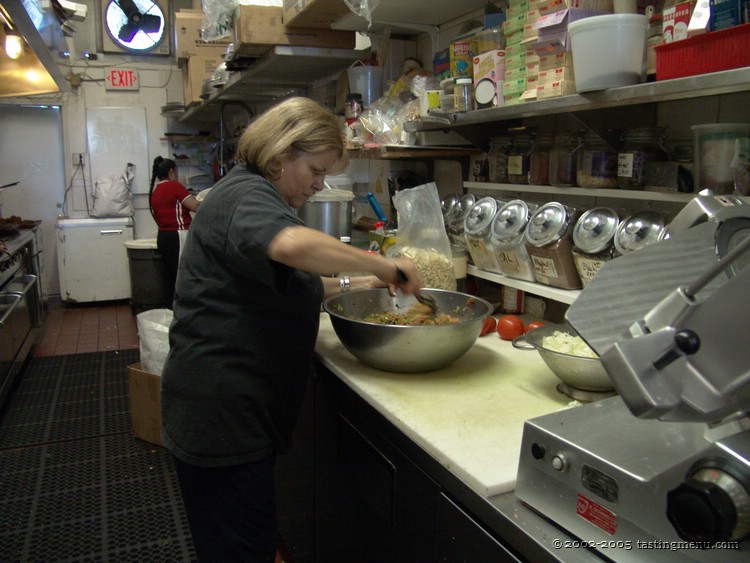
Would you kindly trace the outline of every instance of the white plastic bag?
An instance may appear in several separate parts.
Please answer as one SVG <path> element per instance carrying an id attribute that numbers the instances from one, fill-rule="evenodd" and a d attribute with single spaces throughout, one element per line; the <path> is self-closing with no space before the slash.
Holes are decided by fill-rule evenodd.
<path id="1" fill-rule="evenodd" d="M 168 309 L 153 309 L 137 314 L 137 325 L 140 344 L 140 358 L 142 369 L 150 373 L 161 374 L 170 347 L 169 342 L 169 330 L 173 317 L 173 311 Z"/>
<path id="2" fill-rule="evenodd" d="M 93 195 L 93 208 L 90 216 L 97 217 L 129 217 L 133 215 L 133 210 L 131 188 L 132 181 L 135 176 L 136 165 L 128 162 L 125 172 L 119 176 L 111 175 L 96 178 L 95 189 Z"/>

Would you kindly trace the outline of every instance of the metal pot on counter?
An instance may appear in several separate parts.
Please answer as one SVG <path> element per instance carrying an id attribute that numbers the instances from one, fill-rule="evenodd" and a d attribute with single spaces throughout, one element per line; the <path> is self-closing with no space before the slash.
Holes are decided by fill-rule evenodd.
<path id="1" fill-rule="evenodd" d="M 351 237 L 352 229 L 352 211 L 354 195 L 351 191 L 332 188 L 326 188 L 313 196 L 297 210 L 298 217 L 303 220 L 308 227 L 321 231 L 340 239 L 344 237 Z"/>

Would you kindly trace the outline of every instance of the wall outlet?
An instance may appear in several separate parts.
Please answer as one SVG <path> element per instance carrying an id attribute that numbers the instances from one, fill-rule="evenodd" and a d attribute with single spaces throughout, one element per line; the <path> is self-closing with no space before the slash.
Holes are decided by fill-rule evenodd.
<path id="1" fill-rule="evenodd" d="M 84 165 L 85 163 L 85 158 L 84 160 L 85 153 L 73 153 L 73 165 L 79 165 L 77 164 Z"/>

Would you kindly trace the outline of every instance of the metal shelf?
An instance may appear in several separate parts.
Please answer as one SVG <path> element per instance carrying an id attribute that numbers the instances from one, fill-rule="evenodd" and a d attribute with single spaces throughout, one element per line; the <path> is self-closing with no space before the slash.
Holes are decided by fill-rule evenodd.
<path id="1" fill-rule="evenodd" d="M 276 46 L 253 62 L 247 69 L 233 73 L 223 88 L 216 88 L 209 98 L 199 105 L 188 109 L 179 122 L 201 123 L 214 122 L 218 119 L 222 105 L 229 103 L 240 103 L 244 104 L 265 103 L 290 95 L 304 95 L 304 90 L 316 81 L 343 71 L 363 57 L 363 52 L 355 50 L 293 46 Z"/>
<path id="2" fill-rule="evenodd" d="M 548 194 L 560 196 L 572 196 L 655 201 L 682 203 L 686 203 L 695 197 L 695 193 L 683 193 L 642 190 L 607 189 L 569 187 L 560 187 L 518 184 L 503 184 L 479 182 L 464 182 L 464 188 L 479 189 L 506 192 L 527 193 Z"/>

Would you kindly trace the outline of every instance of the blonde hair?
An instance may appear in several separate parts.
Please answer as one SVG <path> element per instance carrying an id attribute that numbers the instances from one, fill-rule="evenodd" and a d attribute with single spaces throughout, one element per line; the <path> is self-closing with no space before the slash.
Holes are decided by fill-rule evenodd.
<path id="1" fill-rule="evenodd" d="M 244 131 L 239 140 L 236 155 L 238 162 L 256 169 L 260 174 L 269 179 L 278 178 L 282 173 L 281 161 L 283 157 L 294 159 L 299 152 L 314 154 L 334 150 L 339 154 L 338 160 L 328 173 L 339 173 L 348 165 L 348 157 L 343 144 L 343 126 L 339 119 L 318 103 L 308 98 L 294 97 L 285 100 L 265 111 Z"/>

